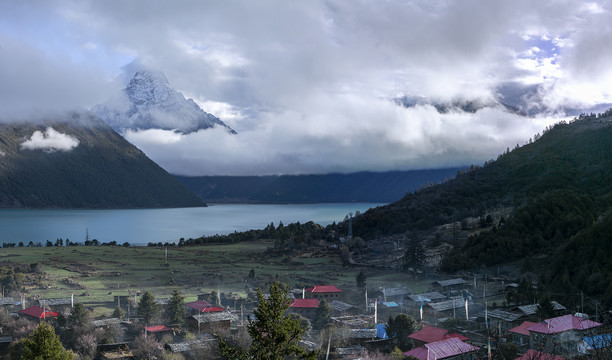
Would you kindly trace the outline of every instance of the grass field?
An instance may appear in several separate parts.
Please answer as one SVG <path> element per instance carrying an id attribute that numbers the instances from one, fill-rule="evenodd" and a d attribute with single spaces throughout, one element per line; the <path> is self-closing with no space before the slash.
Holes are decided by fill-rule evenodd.
<path id="1" fill-rule="evenodd" d="M 72 293 L 78 301 L 94 308 L 96 315 L 109 314 L 114 308 L 113 297 L 117 295 L 131 295 L 148 290 L 158 298 L 169 297 L 174 289 L 179 289 L 188 301 L 196 300 L 198 294 L 213 291 L 236 294 L 244 298 L 250 289 L 264 288 L 272 281 L 277 280 L 286 283 L 291 287 L 300 287 L 318 284 L 333 284 L 341 288 L 355 288 L 355 276 L 361 269 L 368 275 L 368 287 L 377 289 L 382 287 L 409 286 L 415 291 L 422 291 L 423 285 L 413 281 L 404 273 L 342 267 L 339 257 L 334 255 L 311 257 L 304 253 L 289 255 L 271 254 L 266 250 L 274 245 L 271 241 L 256 241 L 227 245 L 212 245 L 192 247 L 168 248 L 166 261 L 166 250 L 162 248 L 138 247 L 84 247 L 0 248 L 0 266 L 4 262 L 14 262 L 26 264 L 39 263 L 45 275 L 43 286 L 27 287 L 28 297 L 47 298 L 69 297 Z M 252 268 L 255 272 L 255 278 L 251 279 L 247 276 Z"/>

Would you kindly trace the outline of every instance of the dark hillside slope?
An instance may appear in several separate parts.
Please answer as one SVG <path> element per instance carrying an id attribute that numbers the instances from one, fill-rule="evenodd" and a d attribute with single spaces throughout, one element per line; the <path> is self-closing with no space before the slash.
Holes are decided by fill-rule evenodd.
<path id="1" fill-rule="evenodd" d="M 91 115 L 73 113 L 61 119 L 28 123 L 0 123 L 0 207 L 7 208 L 132 208 L 204 206 L 203 202 L 174 178 L 100 120 Z M 71 136 L 79 141 L 79 145 L 68 151 L 45 151 L 41 149 L 25 149 L 22 145 L 36 131 L 44 132 L 50 126 L 57 132 Z"/>
<path id="2" fill-rule="evenodd" d="M 608 117 L 594 118 L 590 117 L 567 124 L 563 123 L 557 124 L 534 142 L 499 156 L 497 160 L 486 163 L 483 167 L 473 167 L 446 183 L 409 194 L 400 200 L 385 206 L 370 210 L 353 221 L 354 233 L 363 237 L 401 233 L 417 229 L 427 229 L 433 226 L 460 220 L 470 216 L 482 216 L 490 209 L 503 206 L 518 208 L 549 193 L 563 189 L 580 196 L 596 198 L 601 207 L 609 205 L 612 192 L 612 118 Z"/>
<path id="3" fill-rule="evenodd" d="M 436 183 L 454 177 L 461 168 L 380 172 L 363 172 L 344 174 L 264 176 L 227 176 L 177 177 L 180 181 L 197 194 L 205 201 L 211 203 L 319 203 L 342 202 L 390 202 L 402 197 L 408 192 L 416 190 L 420 187 Z"/>

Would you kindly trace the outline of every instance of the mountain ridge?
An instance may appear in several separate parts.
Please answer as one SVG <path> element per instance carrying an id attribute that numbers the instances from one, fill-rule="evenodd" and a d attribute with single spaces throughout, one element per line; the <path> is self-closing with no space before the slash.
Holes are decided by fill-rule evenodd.
<path id="1" fill-rule="evenodd" d="M 453 177 L 464 168 L 448 168 L 440 169 L 379 172 L 360 172 L 345 174 L 318 174 L 265 176 L 204 176 L 198 177 L 174 176 L 205 201 L 211 203 L 333 203 L 358 202 L 376 202 L 387 203 L 395 200 L 416 189 L 443 181 Z"/>
<path id="2" fill-rule="evenodd" d="M 63 117 L 40 121 L 0 123 L 0 207 L 5 208 L 140 208 L 205 206 L 204 203 L 169 174 L 99 119 L 88 113 L 72 113 Z M 71 146 L 62 148 L 66 143 Z"/>
<path id="3" fill-rule="evenodd" d="M 116 132 L 123 133 L 128 130 L 134 131 L 152 129 L 175 130 L 185 134 L 217 126 L 225 127 L 229 133 L 235 134 L 236 132 L 214 115 L 207 113 L 198 106 L 192 98 L 186 99 L 183 94 L 171 87 L 165 75 L 160 72 L 138 71 L 117 97 L 92 107 L 91 111 L 111 126 Z"/>

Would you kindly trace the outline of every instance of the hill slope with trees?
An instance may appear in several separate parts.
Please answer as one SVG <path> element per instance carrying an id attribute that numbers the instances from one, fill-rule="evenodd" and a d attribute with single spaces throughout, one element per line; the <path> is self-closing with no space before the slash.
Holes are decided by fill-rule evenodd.
<path id="1" fill-rule="evenodd" d="M 205 206 L 201 200 L 169 174 L 100 120 L 90 114 L 74 113 L 64 117 L 43 121 L 0 123 L 0 207 L 5 208 L 136 208 Z M 55 149 L 53 141 L 65 141 L 71 139 L 73 148 L 67 150 Z M 48 128 L 53 129 L 55 135 L 49 137 Z M 24 146 L 29 140 L 33 147 Z"/>
<path id="2" fill-rule="evenodd" d="M 402 197 L 407 193 L 429 185 L 441 182 L 455 176 L 462 168 L 380 172 L 363 172 L 344 174 L 261 176 L 212 176 L 192 177 L 176 176 L 181 182 L 193 191 L 205 201 L 211 203 L 322 203 L 345 202 L 390 202 Z"/>

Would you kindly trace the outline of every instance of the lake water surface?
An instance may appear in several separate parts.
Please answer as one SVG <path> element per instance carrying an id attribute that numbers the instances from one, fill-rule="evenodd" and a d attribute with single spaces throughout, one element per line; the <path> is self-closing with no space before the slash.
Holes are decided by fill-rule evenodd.
<path id="1" fill-rule="evenodd" d="M 277 226 L 281 221 L 285 224 L 312 221 L 325 226 L 334 222 L 341 222 L 349 212 L 363 211 L 382 204 L 364 203 L 346 203 L 340 204 L 257 205 L 227 204 L 198 208 L 152 209 L 106 210 L 0 210 L 0 243 L 13 242 L 23 242 L 27 245 L 29 241 L 44 243 L 48 240 L 55 242 L 57 238 L 68 239 L 74 242 L 84 242 L 87 231 L 90 239 L 96 239 L 102 242 L 118 241 L 118 243 L 145 244 L 149 242 L 177 242 L 181 238 L 196 238 L 203 235 L 226 234 L 236 231 L 265 228 L 271 221 Z"/>

